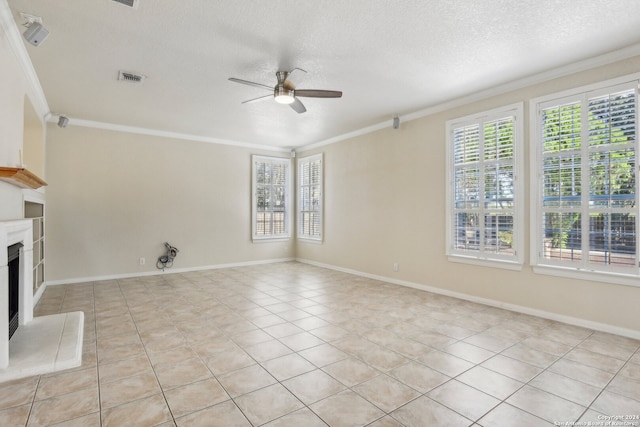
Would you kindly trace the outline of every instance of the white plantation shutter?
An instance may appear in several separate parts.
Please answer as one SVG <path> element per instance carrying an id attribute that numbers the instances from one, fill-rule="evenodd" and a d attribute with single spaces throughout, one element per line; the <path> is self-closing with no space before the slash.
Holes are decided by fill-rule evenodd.
<path id="1" fill-rule="evenodd" d="M 566 100 L 562 104 L 549 107 L 542 110 L 543 129 L 542 134 L 542 177 L 543 181 L 542 196 L 542 234 L 535 237 L 542 240 L 547 257 L 562 262 L 572 262 L 574 258 L 574 247 L 581 238 L 581 216 L 580 207 L 582 203 L 582 138 L 581 123 L 582 117 L 580 103 Z"/>
<path id="2" fill-rule="evenodd" d="M 253 222 L 252 231 L 253 239 L 262 239 L 285 238 L 290 237 L 290 203 L 289 199 L 290 187 L 290 159 L 259 156 L 253 156 L 253 177 L 252 182 L 253 186 Z"/>
<path id="3" fill-rule="evenodd" d="M 518 156 L 520 141 L 520 123 L 523 108 L 519 105 L 447 122 L 448 146 L 448 167 L 449 183 L 447 208 L 447 253 L 451 256 L 461 256 L 469 259 L 503 261 L 521 263 L 521 251 L 517 250 L 522 244 L 520 221 L 520 192 L 516 183 L 516 174 L 521 162 Z"/>
<path id="4" fill-rule="evenodd" d="M 538 116 L 540 161 L 540 199 L 536 201 L 541 207 L 540 227 L 536 237 L 538 241 L 537 261 L 538 265 L 567 266 L 586 271 L 638 274 L 638 257 L 636 232 L 638 219 L 637 186 L 637 81 L 626 84 L 580 93 L 558 100 L 552 100 L 540 103 Z"/>
<path id="5" fill-rule="evenodd" d="M 298 237 L 303 239 L 322 240 L 322 232 L 323 168 L 323 158 L 322 154 L 312 155 L 298 160 Z"/>

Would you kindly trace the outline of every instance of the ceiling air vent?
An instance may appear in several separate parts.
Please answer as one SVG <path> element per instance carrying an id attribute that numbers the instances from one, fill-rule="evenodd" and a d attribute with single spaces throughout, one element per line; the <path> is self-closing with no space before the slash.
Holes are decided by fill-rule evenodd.
<path id="1" fill-rule="evenodd" d="M 121 4 L 137 9 L 139 1 L 140 0 L 112 0 L 114 1 Z"/>
<path id="2" fill-rule="evenodd" d="M 140 84 L 145 80 L 146 76 L 140 74 L 136 74 L 131 72 L 121 71 L 119 71 L 118 80 L 125 81 L 133 83 Z"/>

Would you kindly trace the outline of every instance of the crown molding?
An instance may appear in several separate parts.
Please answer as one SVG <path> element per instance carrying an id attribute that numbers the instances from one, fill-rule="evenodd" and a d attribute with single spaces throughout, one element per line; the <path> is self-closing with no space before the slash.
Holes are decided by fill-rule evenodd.
<path id="1" fill-rule="evenodd" d="M 99 129 L 120 132 L 184 140 L 198 142 L 227 145 L 255 150 L 261 150 L 285 153 L 289 153 L 292 148 L 270 146 L 236 141 L 190 134 L 124 125 L 88 120 L 73 118 L 65 115 L 69 120 L 69 126 L 74 126 Z M 60 115 L 51 114 L 47 117 L 47 121 L 51 123 L 57 123 Z"/>
<path id="2" fill-rule="evenodd" d="M 558 78 L 640 55 L 640 43 L 615 51 L 560 67 L 477 92 L 473 94 L 403 115 L 397 115 L 401 122 L 407 122 L 471 103 Z M 58 116 L 51 114 L 45 95 L 10 9 L 6 0 L 0 0 L 0 25 L 4 30 L 11 48 L 24 73 L 27 83 L 27 92 L 39 115 L 49 122 L 57 121 Z M 182 133 L 78 119 L 69 117 L 71 125 L 139 134 L 226 145 L 279 152 L 289 152 L 291 147 L 276 147 Z M 306 151 L 378 131 L 389 127 L 392 117 L 390 119 L 350 132 L 310 144 L 294 147 L 298 150 Z"/>
<path id="3" fill-rule="evenodd" d="M 640 43 L 584 60 L 576 62 L 490 88 L 459 98 L 445 102 L 403 115 L 398 115 L 401 123 L 421 118 L 492 97 L 545 82 L 551 80 L 613 63 L 640 55 Z M 340 135 L 321 141 L 295 148 L 301 151 L 311 150 L 390 127 L 392 116 L 387 120 L 358 130 Z"/>
<path id="4" fill-rule="evenodd" d="M 473 94 L 435 105 L 410 113 L 397 116 L 401 123 L 418 119 L 516 90 L 594 68 L 634 57 L 640 55 L 640 43 L 631 46 L 581 61 L 573 63 L 477 92 Z M 186 140 L 228 145 L 239 147 L 279 152 L 289 152 L 291 148 L 268 146 L 210 137 L 114 124 L 87 120 L 75 119 L 69 117 L 71 125 L 118 131 Z M 393 116 L 389 120 L 310 144 L 294 147 L 296 150 L 307 151 L 378 131 L 390 127 Z M 49 115 L 48 122 L 57 122 L 59 116 Z"/>
<path id="5" fill-rule="evenodd" d="M 27 84 L 27 93 L 39 116 L 43 119 L 49 114 L 50 110 L 43 90 L 27 51 L 11 11 L 6 0 L 0 0 L 0 25 L 6 34 L 9 45 L 24 74 Z"/>

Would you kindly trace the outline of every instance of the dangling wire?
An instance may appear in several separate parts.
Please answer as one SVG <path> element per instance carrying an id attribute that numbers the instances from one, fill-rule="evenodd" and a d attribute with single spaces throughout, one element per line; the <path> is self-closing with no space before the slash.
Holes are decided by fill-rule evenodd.
<path id="1" fill-rule="evenodd" d="M 162 269 L 164 271 L 165 268 L 170 268 L 173 264 L 173 260 L 177 255 L 179 251 L 176 247 L 171 246 L 167 241 L 164 244 L 167 250 L 166 255 L 159 256 L 156 266 L 158 269 Z"/>

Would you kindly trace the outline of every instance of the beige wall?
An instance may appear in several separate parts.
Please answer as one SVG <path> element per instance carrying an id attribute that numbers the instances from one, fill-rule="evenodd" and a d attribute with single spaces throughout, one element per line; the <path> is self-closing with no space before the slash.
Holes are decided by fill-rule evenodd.
<path id="1" fill-rule="evenodd" d="M 36 112 L 28 97 L 25 96 L 24 105 L 24 118 L 23 141 L 23 161 L 28 170 L 40 177 L 45 178 L 45 150 L 44 125 Z"/>
<path id="2" fill-rule="evenodd" d="M 19 165 L 19 152 L 22 148 L 23 128 L 23 103 L 26 90 L 25 80 L 19 65 L 12 52 L 4 30 L 0 26 L 0 143 L 0 165 L 14 167 Z"/>
<path id="3" fill-rule="evenodd" d="M 0 26 L 0 166 L 17 167 L 20 163 L 20 152 L 23 148 L 24 120 L 25 102 L 31 103 L 26 95 L 28 90 L 26 81 L 21 68 L 10 47 L 4 29 Z M 38 192 L 23 189 L 4 181 L 0 181 L 0 220 L 18 219 L 23 217 L 23 201 L 25 197 L 35 200 L 45 200 L 42 191 Z M 42 121 L 29 105 L 31 122 L 34 129 L 40 125 L 40 133 L 38 137 L 42 146 L 45 137 L 42 131 Z"/>
<path id="4" fill-rule="evenodd" d="M 168 241 L 180 250 L 173 269 L 197 268 L 225 264 L 288 258 L 295 256 L 293 242 L 251 243 L 251 154 L 266 154 L 286 157 L 288 153 L 257 152 L 245 148 L 70 126 L 63 130 L 50 123 L 47 134 L 47 248 L 47 282 L 119 275 L 128 275 L 158 271 L 155 266 L 157 258 L 164 253 L 163 242 Z M 139 266 L 140 257 L 146 258 L 146 265 Z"/>
<path id="5" fill-rule="evenodd" d="M 577 280 L 534 274 L 529 263 L 529 238 L 526 239 L 526 263 L 522 271 L 511 271 L 449 262 L 445 254 L 445 126 L 447 120 L 518 102 L 525 102 L 525 150 L 527 178 L 529 167 L 528 101 L 532 98 L 574 87 L 640 71 L 640 57 L 623 62 L 547 82 L 401 124 L 399 130 L 387 129 L 300 153 L 300 157 L 324 151 L 325 173 L 325 216 L 324 243 L 320 245 L 300 242 L 297 247 L 297 258 L 401 281 L 440 288 L 445 291 L 454 292 L 574 318 L 640 331 L 640 287 Z M 529 229 L 529 183 L 527 179 L 525 235 Z M 399 272 L 393 272 L 393 262 L 399 263 Z"/>

